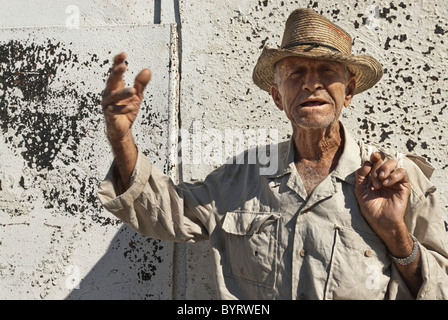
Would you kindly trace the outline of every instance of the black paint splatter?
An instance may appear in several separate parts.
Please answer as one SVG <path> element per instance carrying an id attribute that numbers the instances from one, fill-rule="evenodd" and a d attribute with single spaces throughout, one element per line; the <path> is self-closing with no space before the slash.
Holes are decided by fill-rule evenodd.
<path id="1" fill-rule="evenodd" d="M 138 234 L 134 234 L 127 246 L 127 250 L 123 253 L 125 258 L 127 259 L 136 266 L 138 266 L 137 270 L 137 274 L 140 282 L 151 281 L 156 274 L 157 269 L 157 265 L 160 265 L 163 261 L 162 257 L 160 254 L 161 250 L 163 250 L 163 242 L 159 240 L 150 238 L 144 237 Z"/>
<path id="2" fill-rule="evenodd" d="M 19 150 L 28 167 L 35 173 L 34 177 L 27 177 L 28 180 L 33 179 L 35 184 L 46 181 L 49 173 L 59 169 L 55 165 L 55 161 L 65 166 L 82 161 L 82 156 L 78 152 L 82 139 L 92 131 L 96 131 L 102 118 L 100 108 L 100 92 L 83 92 L 79 90 L 83 83 L 75 83 L 62 76 L 64 70 L 76 67 L 90 67 L 100 71 L 108 61 L 101 62 L 94 53 L 89 61 L 79 61 L 78 55 L 61 43 L 48 39 L 45 43 L 24 42 L 13 40 L 0 44 L 0 129 L 4 138 L 4 143 L 13 145 L 15 151 Z M 45 207 L 73 215 L 89 212 L 93 221 L 103 224 L 110 224 L 112 219 L 102 217 L 98 214 L 100 206 L 96 197 L 96 189 L 99 182 L 97 177 L 88 177 L 73 170 L 67 175 L 59 177 L 69 185 L 70 194 L 50 185 L 42 191 L 46 202 Z M 66 105 L 57 105 L 66 101 L 70 102 L 70 111 Z M 57 79 L 59 86 L 52 86 Z"/>
<path id="3" fill-rule="evenodd" d="M 85 131 L 82 127 L 83 122 L 88 119 L 87 108 L 90 104 L 98 105 L 100 101 L 98 95 L 90 94 L 79 96 L 77 91 L 68 85 L 59 91 L 49 88 L 59 69 L 70 63 L 77 63 L 77 57 L 69 50 L 64 49 L 60 43 L 54 44 L 49 40 L 46 44 L 40 45 L 33 43 L 26 46 L 20 42 L 12 40 L 8 43 L 0 46 L 0 52 L 2 59 L 0 66 L 0 80 L 3 89 L 0 95 L 0 114 L 1 118 L 0 127 L 4 135 L 11 129 L 18 135 L 23 138 L 16 147 L 22 149 L 22 156 L 27 162 L 29 167 L 40 171 L 44 169 L 54 170 L 53 162 L 65 146 L 69 145 L 75 156 L 81 138 L 85 137 Z M 58 98 L 75 100 L 79 102 L 77 110 L 73 115 L 67 116 L 65 107 L 60 105 L 57 112 L 47 112 L 47 108 L 52 99 Z M 19 89 L 23 96 L 15 94 L 13 89 Z"/>
<path id="4" fill-rule="evenodd" d="M 441 26 L 437 25 L 436 24 L 434 33 L 437 34 L 444 35 L 446 31 L 441 27 Z"/>

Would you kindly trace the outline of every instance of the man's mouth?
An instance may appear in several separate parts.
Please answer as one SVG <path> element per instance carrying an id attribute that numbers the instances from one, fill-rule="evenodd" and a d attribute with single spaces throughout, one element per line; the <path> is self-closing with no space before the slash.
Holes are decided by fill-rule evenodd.
<path id="1" fill-rule="evenodd" d="M 322 105 L 327 104 L 327 102 L 322 100 L 308 100 L 300 104 L 300 106 L 309 107 L 321 106 Z"/>

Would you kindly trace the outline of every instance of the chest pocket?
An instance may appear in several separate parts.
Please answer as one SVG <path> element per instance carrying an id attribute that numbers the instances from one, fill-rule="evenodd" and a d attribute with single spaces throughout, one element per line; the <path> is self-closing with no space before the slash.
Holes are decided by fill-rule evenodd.
<path id="1" fill-rule="evenodd" d="M 359 232 L 350 228 L 342 227 L 335 227 L 334 247 L 331 260 L 329 279 L 327 286 L 326 299 L 384 299 L 390 278 L 390 259 L 387 254 L 387 250 L 385 245 L 378 236 L 365 232 Z"/>
<path id="2" fill-rule="evenodd" d="M 224 269 L 225 276 L 230 276 L 240 280 L 244 280 L 256 285 L 272 288 L 275 282 L 278 227 L 279 214 L 271 213 L 260 213 L 235 211 L 226 213 L 223 223 L 222 228 L 226 234 L 226 249 Z"/>

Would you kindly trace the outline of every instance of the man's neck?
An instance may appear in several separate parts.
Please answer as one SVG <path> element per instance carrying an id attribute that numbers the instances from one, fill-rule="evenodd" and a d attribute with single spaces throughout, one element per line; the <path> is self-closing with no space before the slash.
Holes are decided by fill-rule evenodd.
<path id="1" fill-rule="evenodd" d="M 293 130 L 293 136 L 295 144 L 295 163 L 305 161 L 318 162 L 331 160 L 332 162 L 336 156 L 341 154 L 343 142 L 343 132 L 339 123 L 333 126 L 324 129 L 316 128 L 298 128 Z"/>
<path id="2" fill-rule="evenodd" d="M 309 196 L 320 182 L 324 180 L 336 167 L 343 150 L 344 139 L 343 132 L 338 123 L 335 128 L 324 130 L 313 129 L 299 130 L 294 130 L 295 154 L 295 159 L 296 169 L 301 177 L 305 190 Z"/>

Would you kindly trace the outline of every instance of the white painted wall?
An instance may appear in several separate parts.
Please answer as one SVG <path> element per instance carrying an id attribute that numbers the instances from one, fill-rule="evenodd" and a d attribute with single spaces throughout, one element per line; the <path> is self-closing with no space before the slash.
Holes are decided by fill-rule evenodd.
<path id="1" fill-rule="evenodd" d="M 13 41 L 30 46 L 33 42 L 43 46 L 49 38 L 57 54 L 71 51 L 77 58 L 66 59 L 59 68 L 40 65 L 41 76 L 56 71 L 47 88 L 48 96 L 35 96 L 25 90 L 32 85 L 25 80 L 40 77 L 20 64 L 10 70 L 27 70 L 26 77 L 15 73 L 13 81 L 0 80 L 0 110 L 0 117 L 5 106 L 2 96 L 8 97 L 7 115 L 18 122 L 5 123 L 0 121 L 0 182 L 0 299 L 86 299 L 90 298 L 153 299 L 207 299 L 215 297 L 207 243 L 188 245 L 171 244 L 143 238 L 115 220 L 92 198 L 111 161 L 111 155 L 103 133 L 101 113 L 93 105 L 102 89 L 108 64 L 103 62 L 122 50 L 129 52 L 129 79 L 143 67 L 151 67 L 154 77 L 148 88 L 144 108 L 136 128 L 136 138 L 157 166 L 175 178 L 187 181 L 201 179 L 219 163 L 202 161 L 200 165 L 184 162 L 175 167 L 168 151 L 175 150 L 173 130 L 178 127 L 183 132 L 200 132 L 207 138 L 202 141 L 202 151 L 211 146 L 210 137 L 224 137 L 225 130 L 264 130 L 279 140 L 286 139 L 291 129 L 284 115 L 276 109 L 269 96 L 252 84 L 251 73 L 263 45 L 277 46 L 280 42 L 284 23 L 290 11 L 299 7 L 313 7 L 335 20 L 353 35 L 355 54 L 367 53 L 376 57 L 386 68 L 385 76 L 375 88 L 356 97 L 351 106 L 344 111 L 342 120 L 353 135 L 407 152 L 425 155 L 437 169 L 434 176 L 443 208 L 448 212 L 447 184 L 448 156 L 447 145 L 448 137 L 447 78 L 445 72 L 447 66 L 448 6 L 446 2 L 433 0 L 379 1 L 327 1 L 299 0 L 237 1 L 161 0 L 161 15 L 155 1 L 14 1 L 0 0 L 0 46 Z M 57 133 L 58 153 L 53 156 L 32 133 L 34 128 L 47 132 L 35 124 L 40 119 Z M 80 12 L 79 29 L 72 29 L 74 13 L 69 7 L 75 3 Z M 77 271 L 81 280 L 79 289 L 66 289 Z M 91 113 L 79 113 L 79 105 L 91 107 Z M 54 168 L 45 167 L 45 156 L 54 162 Z M 161 24 L 154 25 L 154 19 L 160 17 Z M 0 55 L 0 67 L 5 65 Z M 78 139 L 70 138 L 72 132 Z"/>
<path id="2" fill-rule="evenodd" d="M 177 147 L 171 143 L 173 136 L 177 141 L 178 65 L 176 25 L 170 23 L 153 25 L 153 8 L 145 1 L 137 1 L 130 5 L 125 1 L 78 1 L 75 6 L 72 1 L 1 1 L 0 20 L 1 80 L 0 182 L 0 299 L 170 299 L 173 294 L 173 245 L 140 236 L 102 209 L 95 194 L 113 159 L 105 134 L 99 100 L 114 55 L 122 51 L 128 54 L 129 70 L 125 77 L 129 85 L 141 67 L 151 67 L 154 75 L 143 104 L 139 125 L 136 129 L 135 137 L 143 151 L 148 154 L 157 166 L 177 180 L 176 170 L 169 158 L 169 152 Z"/>

